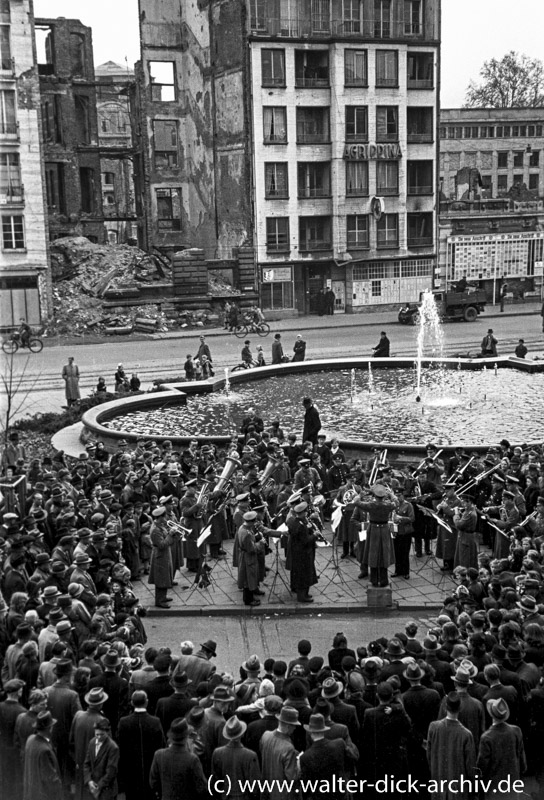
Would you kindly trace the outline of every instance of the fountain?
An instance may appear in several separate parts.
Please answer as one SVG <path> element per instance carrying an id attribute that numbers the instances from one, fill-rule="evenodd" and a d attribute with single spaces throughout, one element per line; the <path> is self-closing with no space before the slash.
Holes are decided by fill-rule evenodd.
<path id="1" fill-rule="evenodd" d="M 443 355 L 443 334 L 441 321 L 432 291 L 427 289 L 422 295 L 421 304 L 419 312 L 419 330 L 417 340 L 417 354 L 416 363 L 417 367 L 416 380 L 416 402 L 421 402 L 422 366 L 426 342 L 429 342 L 434 353 L 438 350 L 438 357 L 441 362 Z"/>
<path id="2" fill-rule="evenodd" d="M 355 378 L 356 373 L 355 369 L 352 369 L 350 375 L 350 393 L 351 401 L 353 404 L 356 394 L 356 376 Z"/>
<path id="3" fill-rule="evenodd" d="M 225 375 L 224 391 L 226 396 L 229 397 L 230 393 L 230 384 L 229 373 L 229 369 L 227 366 L 224 371 Z"/>

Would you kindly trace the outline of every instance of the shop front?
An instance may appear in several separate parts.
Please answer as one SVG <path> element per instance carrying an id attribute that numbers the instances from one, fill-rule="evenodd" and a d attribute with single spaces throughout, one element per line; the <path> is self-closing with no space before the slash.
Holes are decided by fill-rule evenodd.
<path id="1" fill-rule="evenodd" d="M 263 310 L 275 312 L 292 310 L 302 315 L 325 313 L 323 298 L 331 289 L 334 294 L 334 310 L 341 313 L 345 312 L 346 299 L 345 278 L 345 268 L 337 265 L 334 261 L 305 261 L 281 266 L 269 266 L 261 265 L 261 306 Z"/>

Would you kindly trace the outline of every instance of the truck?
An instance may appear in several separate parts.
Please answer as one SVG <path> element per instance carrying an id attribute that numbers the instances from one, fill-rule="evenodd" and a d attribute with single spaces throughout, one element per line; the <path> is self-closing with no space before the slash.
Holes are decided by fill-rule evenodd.
<path id="1" fill-rule="evenodd" d="M 485 310 L 487 300 L 485 291 L 468 286 L 465 291 L 434 290 L 433 295 L 440 317 L 444 320 L 463 320 L 469 322 L 475 321 L 479 315 Z M 398 321 L 403 324 L 418 324 L 420 320 L 419 309 L 420 303 L 408 303 L 399 308 Z M 420 302 L 424 294 L 420 293 Z"/>

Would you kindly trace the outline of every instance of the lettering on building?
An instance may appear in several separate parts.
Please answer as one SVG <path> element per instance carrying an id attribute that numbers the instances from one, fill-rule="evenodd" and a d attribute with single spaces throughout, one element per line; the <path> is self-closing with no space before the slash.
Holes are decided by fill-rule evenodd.
<path id="1" fill-rule="evenodd" d="M 400 159 L 402 156 L 400 145 L 397 143 L 392 143 L 388 144 L 346 144 L 344 150 L 344 159 L 360 161 L 378 159 Z"/>

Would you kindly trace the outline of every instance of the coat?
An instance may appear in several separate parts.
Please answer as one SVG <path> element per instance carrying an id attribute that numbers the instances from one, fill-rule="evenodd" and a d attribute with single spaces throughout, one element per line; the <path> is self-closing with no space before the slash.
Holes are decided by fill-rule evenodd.
<path id="1" fill-rule="evenodd" d="M 19 702 L 8 700 L 0 703 L 0 796 L 8 798 L 12 796 L 18 797 L 21 784 L 21 766 L 19 750 L 14 739 L 15 726 L 18 716 L 27 710 Z"/>
<path id="2" fill-rule="evenodd" d="M 91 679 L 89 683 L 89 688 L 102 687 L 108 695 L 108 699 L 104 704 L 102 710 L 103 714 L 107 717 L 110 723 L 112 731 L 112 735 L 116 738 L 119 719 L 127 713 L 129 705 L 128 700 L 128 681 L 123 677 L 112 671 L 108 671 Z"/>
<path id="3" fill-rule="evenodd" d="M 315 446 L 317 443 L 317 437 L 321 427 L 321 422 L 319 413 L 313 405 L 306 409 L 304 419 L 303 438 L 303 442 L 311 441 Z"/>
<path id="4" fill-rule="evenodd" d="M 253 530 L 243 524 L 240 527 L 236 535 L 238 546 L 238 578 L 237 582 L 239 590 L 247 589 L 253 591 L 259 588 L 259 573 L 258 554 L 262 547 L 261 543 L 255 541 L 255 535 Z"/>
<path id="5" fill-rule="evenodd" d="M 159 698 L 155 710 L 155 715 L 159 720 L 161 724 L 163 733 L 166 735 L 173 720 L 185 717 L 189 710 L 199 703 L 196 698 L 192 698 L 189 693 L 175 693 L 165 697 Z"/>
<path id="6" fill-rule="evenodd" d="M 257 755 L 251 750 L 246 748 L 238 741 L 231 741 L 226 745 L 215 749 L 212 755 L 211 770 L 214 780 L 221 780 L 230 779 L 228 797 L 232 800 L 248 800 L 256 795 L 240 789 L 241 782 L 260 779 L 260 769 Z M 224 792 L 220 791 L 215 796 L 219 799 L 224 797 Z"/>
<path id="7" fill-rule="evenodd" d="M 432 781 L 457 781 L 461 775 L 468 779 L 474 780 L 475 774 L 475 762 L 476 756 L 473 737 L 469 730 L 462 725 L 460 721 L 447 718 L 430 723 L 427 744 L 427 756 Z M 456 785 L 456 793 L 446 789 L 440 792 L 430 793 L 432 800 L 470 800 L 474 796 L 466 789 L 462 792 L 460 785 Z"/>
<path id="8" fill-rule="evenodd" d="M 60 778 L 57 759 L 51 742 L 38 732 L 30 736 L 26 742 L 24 763 L 23 800 L 59 800 L 63 795 L 63 789 Z M 8 798 L 11 794 L 7 793 L 3 797 Z"/>
<path id="9" fill-rule="evenodd" d="M 71 401 L 80 399 L 79 380 L 79 371 L 78 366 L 72 363 L 64 366 L 62 372 L 62 377 L 65 382 L 65 392 L 67 401 Z"/>
<path id="10" fill-rule="evenodd" d="M 47 696 L 47 705 L 53 716 L 57 721 L 52 730 L 51 739 L 57 755 L 60 773 L 63 783 L 72 782 L 73 776 L 73 760 L 69 748 L 70 733 L 73 720 L 77 711 L 82 710 L 78 694 L 66 684 L 57 680 L 53 685 L 45 689 Z"/>
<path id="11" fill-rule="evenodd" d="M 170 547 L 173 537 L 168 530 L 160 524 L 152 523 L 150 534 L 153 547 L 150 564 L 149 583 L 159 588 L 171 588 L 173 585 L 173 570 L 171 548 Z"/>
<path id="12" fill-rule="evenodd" d="M 180 800 L 180 798 L 191 798 L 191 800 L 203 800 L 208 797 L 206 780 L 199 757 L 189 750 L 185 743 L 181 744 L 170 744 L 169 748 L 158 750 L 154 755 L 149 778 L 150 786 L 155 795 L 162 800 Z"/>
<path id="13" fill-rule="evenodd" d="M 306 346 L 306 342 L 300 339 L 296 341 L 293 348 L 294 354 L 292 361 L 295 362 L 299 362 L 304 361 L 305 357 Z"/>
<path id="14" fill-rule="evenodd" d="M 109 737 L 104 740 L 97 755 L 96 752 L 96 738 L 92 738 L 89 744 L 84 766 L 84 778 L 85 784 L 92 780 L 98 785 L 98 794 L 96 800 L 117 800 L 118 789 L 117 782 L 117 777 L 119 757 L 119 749 L 116 743 Z"/>
<path id="15" fill-rule="evenodd" d="M 196 497 L 186 497 L 181 502 L 180 508 L 183 519 L 182 523 L 184 527 L 188 528 L 192 531 L 186 535 L 184 542 L 184 555 L 187 560 L 197 560 L 205 553 L 205 544 L 198 547 L 196 543 L 199 536 L 204 526 L 200 508 L 196 505 Z"/>
<path id="16" fill-rule="evenodd" d="M 297 754 L 291 738 L 287 735 L 275 730 L 265 732 L 261 740 L 261 780 L 273 781 L 294 780 L 297 776 Z M 261 800 L 293 800 L 300 795 L 294 791 L 288 792 L 277 784 L 270 784 L 261 791 Z"/>
<path id="17" fill-rule="evenodd" d="M 506 793 L 500 791 L 498 786 L 500 781 L 510 777 L 511 784 L 514 780 L 519 780 L 527 767 L 525 756 L 522 732 L 519 727 L 503 722 L 491 726 L 482 736 L 479 747 L 477 766 L 481 771 L 482 780 L 491 780 L 491 786 L 485 794 L 486 800 L 502 795 L 502 797 L 510 797 L 519 796 L 514 793 L 506 795 Z"/>
<path id="18" fill-rule="evenodd" d="M 291 587 L 293 591 L 299 592 L 307 590 L 311 586 L 316 584 L 318 579 L 315 568 L 315 551 L 316 547 L 315 536 L 308 523 L 304 520 L 295 517 L 288 520 L 289 538 L 288 543 L 289 547 L 291 578 Z"/>
<path id="19" fill-rule="evenodd" d="M 475 510 L 465 510 L 462 514 L 454 517 L 455 525 L 458 532 L 457 544 L 454 559 L 454 567 L 461 566 L 468 568 L 478 568 L 478 550 L 475 538 L 475 533 L 477 528 L 478 520 L 477 514 Z"/>
<path id="20" fill-rule="evenodd" d="M 154 800 L 149 783 L 149 778 L 151 767 L 155 753 L 164 746 L 164 739 L 160 721 L 146 712 L 135 712 L 120 719 L 118 730 L 119 760 L 119 778 L 120 790 L 125 792 L 126 800 L 135 800 L 139 797 L 143 800 Z"/>
<path id="21" fill-rule="evenodd" d="M 371 568 L 386 568 L 395 563 L 393 542 L 388 523 L 389 514 L 394 509 L 394 502 L 373 500 L 368 502 L 358 501 L 357 505 L 364 511 L 368 511 L 370 523 L 365 542 L 362 564 L 366 564 Z"/>
<path id="22" fill-rule="evenodd" d="M 329 740 L 324 738 L 311 744 L 300 757 L 301 780 L 318 781 L 330 781 L 331 788 L 334 777 L 344 776 L 346 772 L 346 758 L 347 754 L 345 742 L 341 739 Z M 327 791 L 327 799 L 332 800 L 344 800 L 345 793 L 331 790 Z M 309 792 L 304 796 L 309 800 L 316 800 L 323 797 L 321 792 Z"/>
<path id="23" fill-rule="evenodd" d="M 283 357 L 283 349 L 282 344 L 280 340 L 274 340 L 272 344 L 272 364 L 281 364 Z"/>
<path id="24" fill-rule="evenodd" d="M 404 778 L 408 773 L 407 743 L 411 730 L 410 720 L 401 705 L 396 703 L 385 706 L 380 706 L 366 710 L 361 731 L 361 756 L 363 764 L 364 777 L 374 782 L 388 774 L 394 774 L 395 778 Z"/>
<path id="25" fill-rule="evenodd" d="M 86 711 L 78 711 L 73 720 L 70 733 L 70 747 L 75 763 L 75 796 L 76 800 L 89 800 L 91 796 L 89 792 L 85 789 L 84 776 L 83 771 L 89 743 L 94 736 L 94 725 L 98 719 L 105 717 L 100 711 L 90 709 Z"/>

